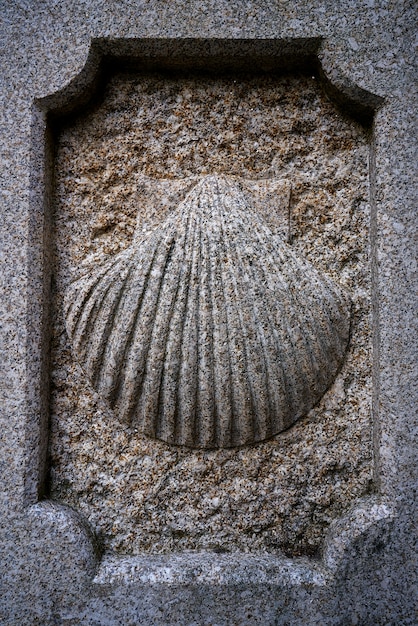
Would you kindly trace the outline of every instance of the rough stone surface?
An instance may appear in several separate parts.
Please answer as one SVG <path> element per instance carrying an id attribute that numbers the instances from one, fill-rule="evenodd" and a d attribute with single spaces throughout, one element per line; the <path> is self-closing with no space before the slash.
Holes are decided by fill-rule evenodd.
<path id="1" fill-rule="evenodd" d="M 99 107 L 64 129 L 58 137 L 56 172 L 57 197 L 55 220 L 56 256 L 56 325 L 53 358 L 53 401 L 51 433 L 52 497 L 82 509 L 107 546 L 124 553 L 161 552 L 200 548 L 227 551 L 284 551 L 289 554 L 317 553 L 329 522 L 349 507 L 353 499 L 372 490 L 371 360 L 369 232 L 368 134 L 359 124 L 341 115 L 322 93 L 315 77 L 198 79 L 122 76 L 113 78 Z M 244 450 L 205 453 L 171 448 L 145 439 L 133 428 L 123 427 L 105 408 L 76 362 L 65 328 L 63 297 L 73 277 L 94 273 L 103 261 L 121 263 L 115 253 L 123 248 L 129 253 L 138 213 L 139 239 L 155 234 L 156 226 L 175 213 L 179 202 L 201 173 L 218 171 L 254 180 L 250 199 L 273 233 L 286 240 L 299 257 L 307 257 L 324 277 L 331 276 L 351 297 L 353 308 L 350 350 L 336 384 L 304 421 L 270 442 Z M 286 366 L 298 400 L 303 400 L 299 383 L 319 389 L 306 372 L 298 384 L 301 361 Z M 300 295 L 302 280 L 291 260 L 280 272 Z M 305 295 L 313 301 L 306 308 L 295 311 L 292 324 L 305 325 L 304 316 L 316 307 L 315 294 Z M 79 349 L 88 355 L 95 349 L 95 333 L 81 335 Z M 270 181 L 273 199 L 268 207 L 265 193 L 253 193 L 259 179 Z M 263 255 L 271 245 L 267 238 L 257 253 Z M 271 318 L 275 303 L 262 307 Z M 281 246 L 272 255 L 292 254 Z M 70 291 L 68 304 L 81 297 Z M 311 272 L 308 289 L 317 280 Z M 151 281 L 150 294 L 158 292 Z M 313 316 L 320 321 L 318 308 Z"/>
<path id="2" fill-rule="evenodd" d="M 0 231 L 2 302 L 0 314 L 1 473 L 0 488 L 0 621 L 6 625 L 225 624 L 353 625 L 357 624 L 416 625 L 418 612 L 417 568 L 416 352 L 416 121 L 417 101 L 415 57 L 416 8 L 411 1 L 364 0 L 339 3 L 322 0 L 272 3 L 263 0 L 198 2 L 66 1 L 19 1 L 1 3 L 2 79 L 0 93 L 1 212 Z M 124 474 L 121 438 L 108 429 L 105 414 L 95 423 L 72 410 L 84 400 L 84 416 L 88 418 L 95 400 L 88 388 L 74 387 L 67 412 L 61 404 L 60 441 L 57 418 L 58 391 L 52 388 L 54 407 L 50 432 L 52 458 L 46 462 L 51 370 L 47 355 L 50 340 L 48 303 L 54 299 L 53 385 L 63 380 L 55 371 L 61 340 L 58 335 L 61 285 L 51 295 L 52 249 L 59 239 L 51 237 L 52 189 L 52 160 L 45 116 L 46 110 L 72 108 L 76 99 L 91 91 L 101 56 L 126 56 L 144 70 L 155 62 L 180 68 L 186 59 L 222 68 L 226 65 L 249 69 L 311 65 L 311 58 L 317 56 L 326 91 L 344 107 L 364 114 L 374 109 L 368 184 L 370 192 L 370 248 L 359 252 L 359 268 L 369 263 L 370 272 L 360 279 L 359 293 L 371 275 L 371 315 L 362 327 L 372 334 L 371 352 L 364 355 L 365 393 L 372 395 L 374 461 L 372 470 L 370 438 L 363 433 L 355 447 L 368 481 L 373 470 L 375 495 L 360 497 L 366 484 L 352 474 L 359 491 L 344 497 L 336 478 L 335 486 L 341 497 L 328 530 L 315 536 L 314 545 L 324 544 L 319 558 L 286 558 L 280 554 L 218 554 L 214 552 L 181 552 L 179 544 L 161 554 L 128 556 L 99 552 L 89 525 L 98 528 L 104 512 L 83 504 L 84 495 L 91 489 L 76 471 L 91 466 L 91 479 L 98 479 L 94 463 L 118 459 Z M 338 252 L 345 236 L 337 221 L 314 211 L 315 201 L 304 203 L 302 186 L 296 199 L 307 209 L 298 211 L 290 235 L 295 250 L 348 291 L 356 302 L 356 278 L 350 261 L 345 272 Z M 97 235 L 84 251 L 71 242 L 74 225 L 67 224 L 69 258 L 57 255 L 59 281 L 94 251 L 100 260 L 130 245 L 139 198 L 128 196 L 122 208 L 114 209 L 112 235 L 106 233 L 108 208 L 95 221 L 86 204 L 83 243 L 96 223 Z M 276 451 L 302 427 L 314 434 L 309 452 L 325 469 L 331 449 L 316 445 L 318 423 L 332 429 L 325 416 L 332 407 L 321 413 L 315 411 L 275 441 Z M 166 165 L 158 158 L 150 162 L 162 172 L 143 171 L 136 162 L 130 169 L 153 178 L 165 178 Z M 90 442 L 84 454 L 75 440 L 75 420 L 67 434 L 69 413 L 77 417 L 79 436 Z M 285 448 L 293 452 L 303 474 L 306 466 L 298 440 Z M 294 481 L 295 504 L 309 502 L 303 480 L 299 489 Z M 76 509 L 42 498 L 60 485 L 60 497 Z M 96 195 L 109 194 L 110 206 L 119 197 L 110 180 Z M 347 409 L 348 431 L 356 432 L 357 411 Z M 155 460 L 167 459 L 167 448 L 160 444 Z M 46 478 L 52 463 L 57 471 L 49 486 Z M 83 385 L 74 365 L 70 379 Z M 358 367 L 353 365 L 350 385 L 357 379 Z M 210 162 L 218 153 L 210 148 L 206 153 Z M 118 498 L 109 498 L 109 507 L 118 507 Z M 289 545 L 298 545 L 292 527 Z M 309 167 L 309 150 L 300 161 Z M 262 497 L 262 489 L 254 490 L 255 502 Z M 178 171 L 171 176 L 182 180 L 186 173 Z M 107 443 L 97 454 L 97 441 Z M 331 239 L 335 228 L 341 239 Z M 65 471 L 71 480 L 65 488 Z"/>

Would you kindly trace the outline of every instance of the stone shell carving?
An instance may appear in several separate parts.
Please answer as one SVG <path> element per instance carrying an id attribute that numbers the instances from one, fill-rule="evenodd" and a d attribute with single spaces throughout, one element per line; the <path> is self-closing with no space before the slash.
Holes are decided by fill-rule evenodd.
<path id="1" fill-rule="evenodd" d="M 202 448 L 233 447 L 262 441 L 289 427 L 315 405 L 333 381 L 342 363 L 349 338 L 350 320 L 350 303 L 348 298 L 332 281 L 296 255 L 267 225 L 251 207 L 236 180 L 223 176 L 210 175 L 201 180 L 161 225 L 95 271 L 71 284 L 66 294 L 65 309 L 67 328 L 77 358 L 94 388 L 120 418 L 149 436 L 173 444 Z"/>

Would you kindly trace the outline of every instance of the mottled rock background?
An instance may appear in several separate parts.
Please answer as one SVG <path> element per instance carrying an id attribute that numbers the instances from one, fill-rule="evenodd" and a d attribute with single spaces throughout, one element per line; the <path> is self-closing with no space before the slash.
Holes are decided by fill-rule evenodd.
<path id="1" fill-rule="evenodd" d="M 371 362 L 368 173 L 368 133 L 360 125 L 343 115 L 322 93 L 317 79 L 311 76 L 255 77 L 248 76 L 210 77 L 116 74 L 108 83 L 102 102 L 57 133 L 56 174 L 54 323 L 52 354 L 52 393 L 50 451 L 50 497 L 72 505 L 84 513 L 108 549 L 131 554 L 145 552 L 160 553 L 190 549 L 256 552 L 283 550 L 287 554 L 316 554 L 328 525 L 361 495 L 372 491 Z M 164 218 L 184 194 L 184 186 L 175 181 L 212 172 L 223 172 L 249 178 L 281 178 L 291 183 L 291 197 L 281 194 L 279 203 L 288 202 L 268 218 L 283 233 L 283 215 L 290 213 L 290 240 L 296 251 L 347 289 L 353 301 L 352 340 L 342 372 L 318 406 L 289 430 L 264 443 L 238 450 L 194 451 L 149 440 L 119 422 L 100 402 L 72 355 L 62 313 L 63 294 L 71 279 L 131 244 L 138 214 L 140 227 L 147 228 Z"/>

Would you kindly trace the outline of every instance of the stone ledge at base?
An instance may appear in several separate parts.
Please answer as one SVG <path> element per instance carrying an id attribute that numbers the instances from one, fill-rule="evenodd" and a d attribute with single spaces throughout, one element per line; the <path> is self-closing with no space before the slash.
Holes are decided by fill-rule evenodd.
<path id="1" fill-rule="evenodd" d="M 10 617 L 4 612 L 4 624 L 93 624 L 102 626 L 116 624 L 237 624 L 354 624 L 352 616 L 357 612 L 361 621 L 367 601 L 359 589 L 358 606 L 354 610 L 344 598 L 346 585 L 354 585 L 353 574 L 360 561 L 365 567 L 384 559 L 382 555 L 390 538 L 395 516 L 388 505 L 369 497 L 332 525 L 326 543 L 322 560 L 303 558 L 290 559 L 279 555 L 188 553 L 161 555 L 123 556 L 104 554 L 101 560 L 94 536 L 83 517 L 68 507 L 49 501 L 41 502 L 28 508 L 19 521 L 25 533 L 20 534 L 21 546 L 28 553 L 28 571 L 22 572 L 20 580 L 9 581 L 20 586 L 21 602 L 16 603 Z M 47 594 L 31 599 L 27 576 L 35 576 Z M 337 605 L 342 612 L 344 621 L 331 621 Z M 10 607 L 0 604 L 0 611 L 10 611 Z M 11 595 L 6 593 L 2 602 L 11 601 Z M 29 605 L 31 609 L 30 618 L 26 611 Z M 306 607 L 297 618 L 301 606 Z"/>

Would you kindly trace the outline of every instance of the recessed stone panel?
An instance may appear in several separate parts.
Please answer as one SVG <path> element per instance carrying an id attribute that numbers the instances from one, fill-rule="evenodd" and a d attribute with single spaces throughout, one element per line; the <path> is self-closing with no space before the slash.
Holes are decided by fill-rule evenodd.
<path id="1" fill-rule="evenodd" d="M 341 113 L 323 94 L 317 78 L 309 75 L 259 75 L 209 76 L 119 73 L 110 78 L 101 103 L 62 126 L 56 136 L 54 245 L 55 251 L 51 418 L 51 497 L 76 507 L 86 515 L 107 549 L 125 554 L 168 553 L 189 550 L 264 552 L 283 551 L 291 555 L 317 553 L 329 523 L 372 488 L 371 357 L 371 289 L 369 247 L 369 131 Z M 351 304 L 345 318 L 351 337 L 331 377 L 326 378 L 320 393 L 305 391 L 312 383 L 309 371 L 288 374 L 296 395 L 303 393 L 314 399 L 293 425 L 290 419 L 280 429 L 265 430 L 265 435 L 233 440 L 234 446 L 194 445 L 194 439 L 166 438 L 177 446 L 149 437 L 135 420 L 121 420 L 90 376 L 70 340 L 65 326 L 64 301 L 70 285 L 116 262 L 117 257 L 169 221 L 192 188 L 209 177 L 244 181 L 252 203 L 239 211 L 255 211 L 269 233 L 327 283 L 333 285 Z M 313 294 L 309 315 L 315 320 L 319 315 Z M 293 291 L 303 291 L 300 277 L 289 282 Z M 255 362 L 251 377 L 265 376 Z M 313 361 L 310 366 L 326 369 L 330 364 Z M 297 315 L 302 329 L 307 307 Z M 254 417 L 261 420 L 262 410 L 252 408 Z M 236 356 L 239 350 L 237 342 L 229 351 Z M 83 338 L 87 355 L 90 337 Z"/>

